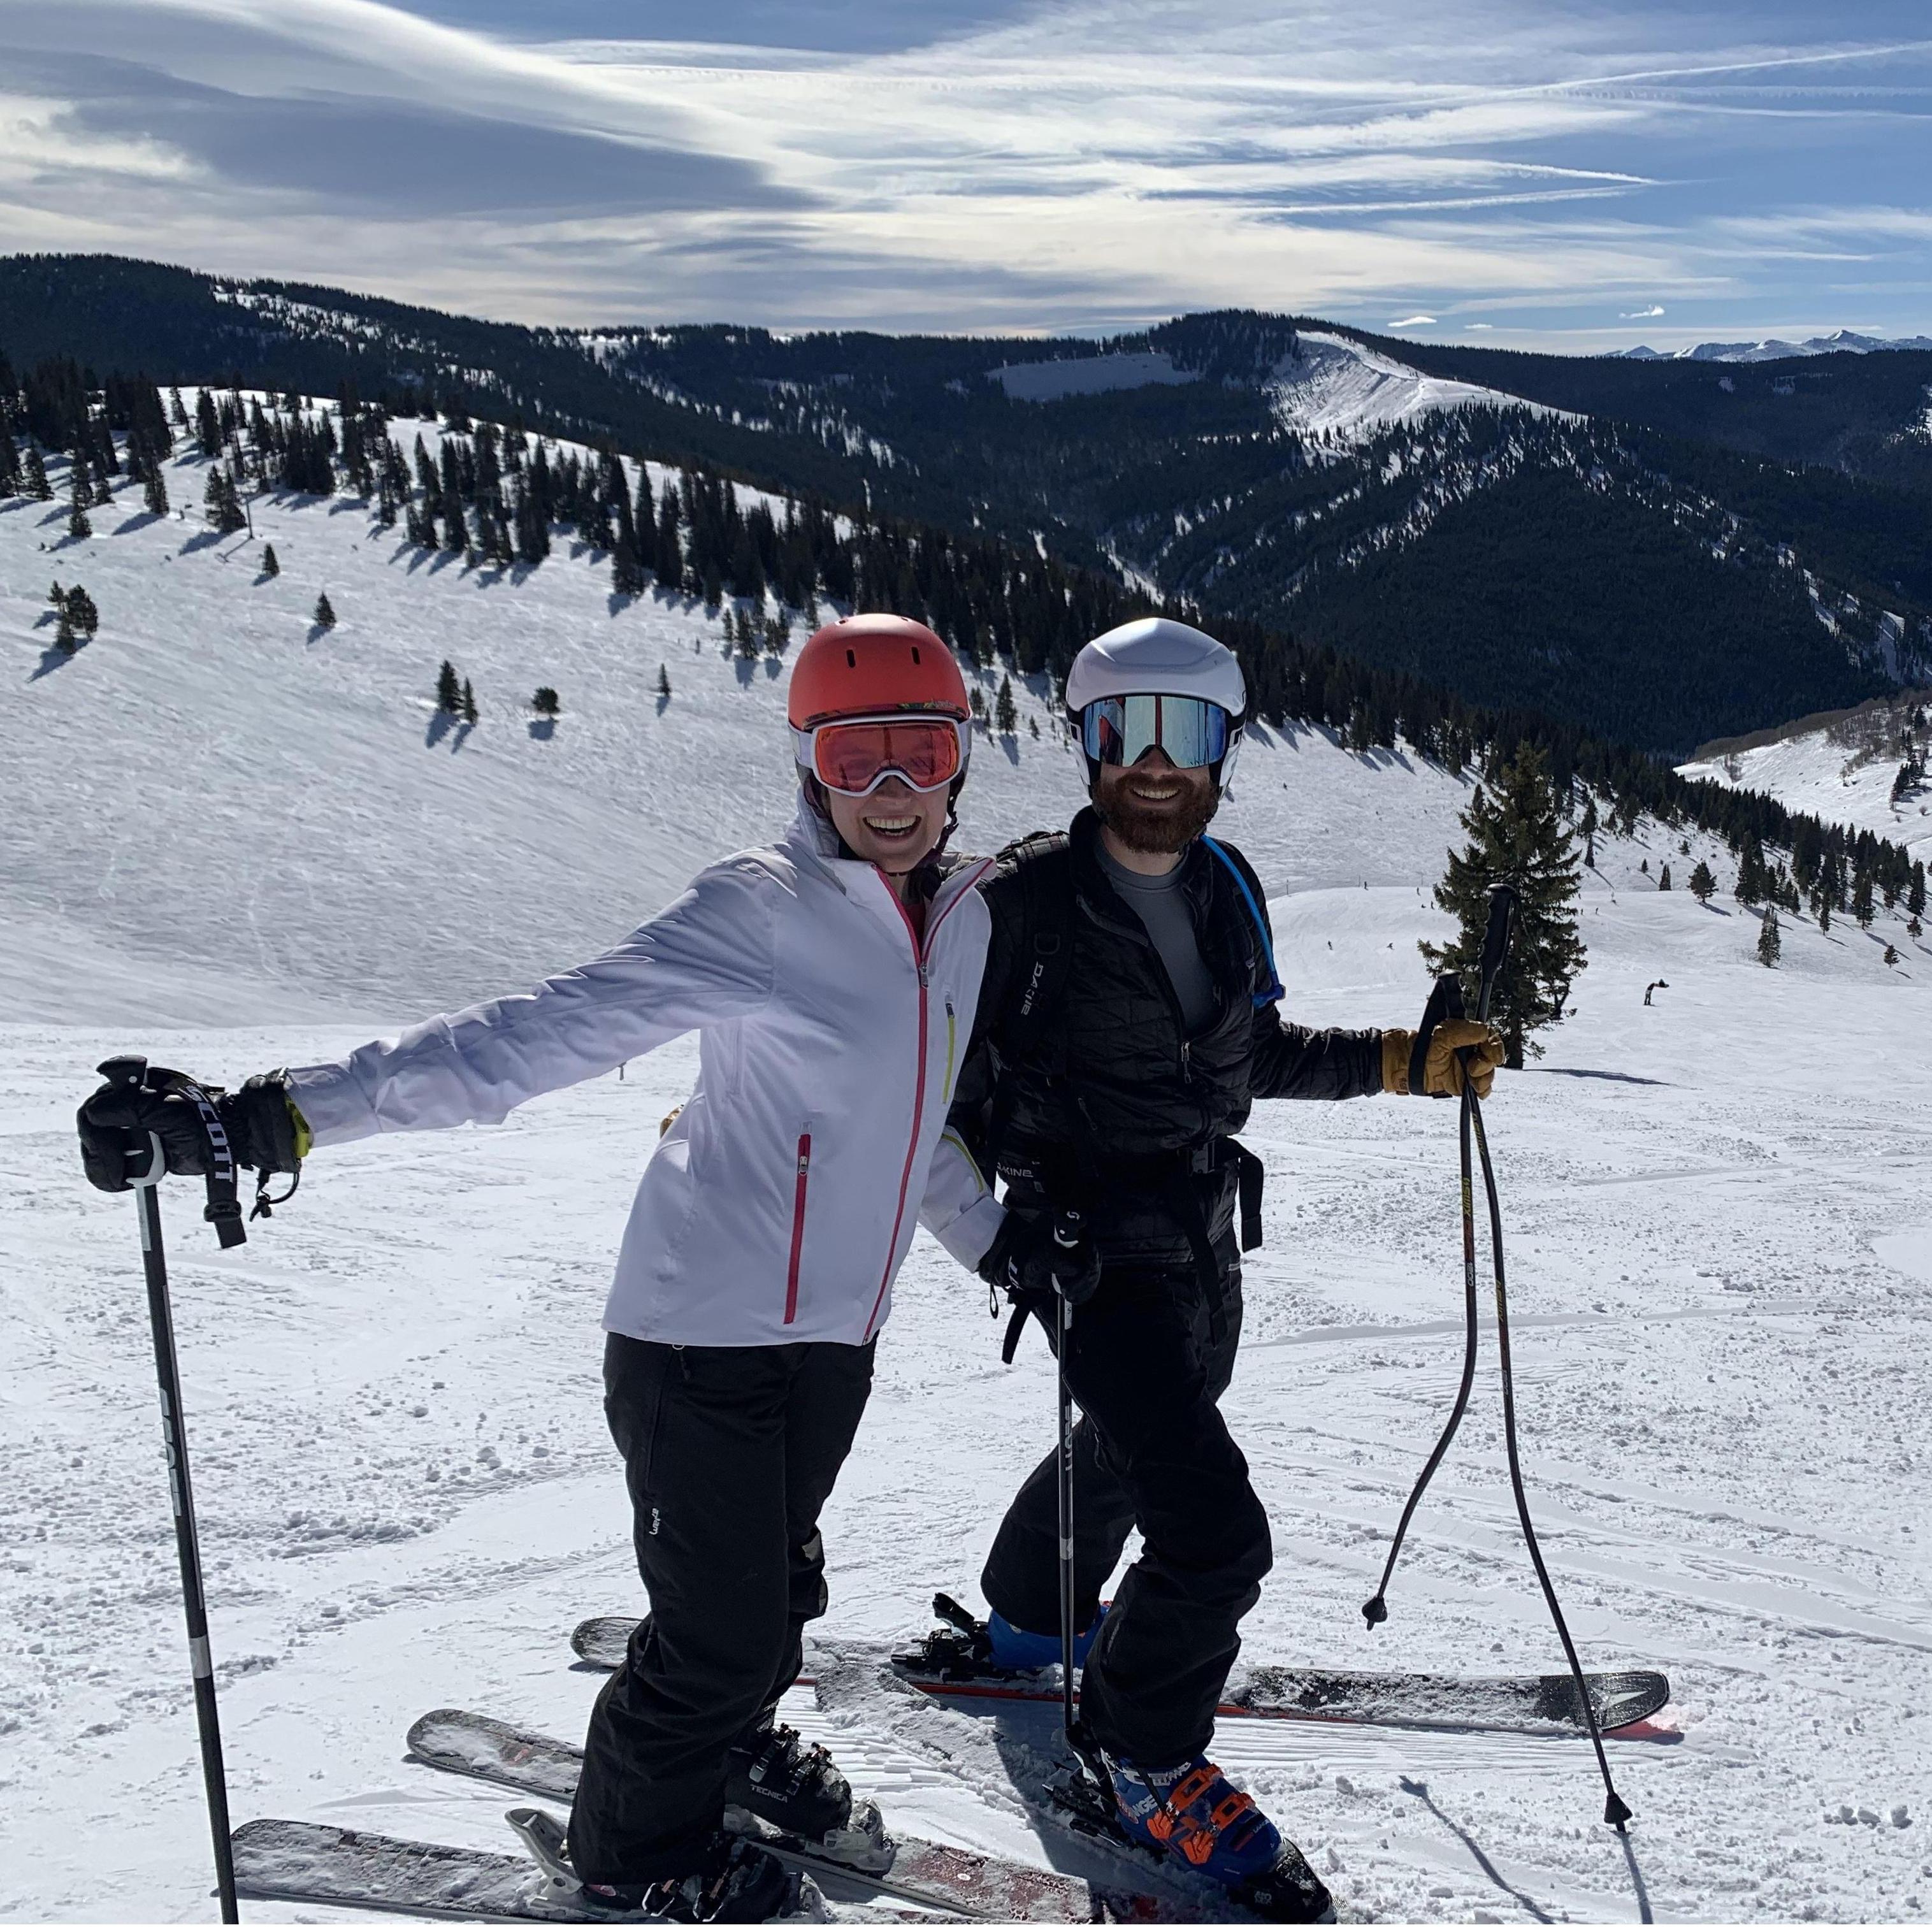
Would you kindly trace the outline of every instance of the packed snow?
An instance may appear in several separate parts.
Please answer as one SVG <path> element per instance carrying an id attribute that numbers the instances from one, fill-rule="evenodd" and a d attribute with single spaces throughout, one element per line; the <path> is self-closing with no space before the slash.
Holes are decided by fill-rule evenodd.
<path id="1" fill-rule="evenodd" d="M 1529 408 L 1539 415 L 1562 413 L 1483 386 L 1426 374 L 1351 338 L 1318 329 L 1298 332 L 1296 353 L 1278 364 L 1269 386 L 1277 415 L 1285 426 L 1304 434 L 1352 446 L 1366 442 L 1391 427 L 1442 412 L 1471 406 Z"/>
<path id="2" fill-rule="evenodd" d="M 1182 386 L 1199 380 L 1194 372 L 1178 369 L 1165 352 L 1109 353 L 1089 358 L 1058 358 L 1030 363 L 1003 365 L 989 373 L 1012 400 L 1037 402 L 1157 385 Z"/>
<path id="3" fill-rule="evenodd" d="M 718 621 L 681 601 L 610 598 L 607 565 L 565 544 L 535 572 L 476 571 L 412 551 L 347 500 L 257 500 L 254 542 L 142 515 L 130 492 L 76 545 L 58 505 L 0 507 L 0 988 L 1 1330 L 8 1337 L 0 1502 L 0 1918 L 138 1921 L 208 1917 L 209 1864 L 132 1206 L 85 1186 L 70 1125 L 97 1060 L 130 1048 L 220 1080 L 314 1056 L 577 960 L 658 907 L 700 862 L 766 832 L 790 807 L 782 662 L 728 656 Z M 1932 956 L 1884 916 L 1870 932 L 1788 918 L 1778 970 L 1755 963 L 1756 916 L 1681 890 L 1700 856 L 1730 882 L 1729 855 L 1652 827 L 1599 844 L 1582 919 L 1592 960 L 1544 1060 L 1500 1080 L 1488 1114 L 1509 1234 L 1522 1439 L 1543 1542 L 1587 1662 L 1668 1670 L 1682 1741 L 1610 1747 L 1635 1821 L 1627 1842 L 1606 1830 L 1587 1748 L 1572 1741 L 1231 1721 L 1215 1748 L 1323 1871 L 1348 1918 L 1468 1922 L 1924 1918 L 1932 1894 L 1932 1513 L 1927 1510 Z M 568 1631 L 584 1614 L 640 1611 L 621 1472 L 600 1416 L 598 1312 L 636 1172 L 696 1066 L 690 1042 L 482 1130 L 360 1143 L 316 1159 L 297 1198 L 222 1256 L 187 1184 L 164 1196 L 234 1808 L 506 1850 L 505 1794 L 404 1762 L 404 1732 L 428 1707 L 461 1704 L 576 1737 L 599 1680 L 568 1667 Z M 1246 1629 L 1248 1658 L 1501 1673 L 1561 1667 L 1515 1529 L 1502 1459 L 1492 1356 L 1373 1636 L 1358 1611 L 1455 1384 L 1462 1324 L 1453 1108 L 1394 1100 L 1257 1107 L 1248 1139 L 1268 1163 L 1267 1245 L 1249 1259 L 1246 1346 L 1226 1408 L 1274 1518 L 1277 1565 Z M 934 1588 L 967 1597 L 1006 1496 L 1052 1439 L 1052 1375 L 1036 1337 L 1004 1370 L 983 1291 L 922 1236 L 904 1274 L 870 1413 L 824 1526 L 831 1571 L 825 1705 L 790 1704 L 902 1828 L 1052 1864 L 1082 1858 L 1013 1801 L 1008 1765 L 1050 1748 L 1051 1713 L 934 1707 L 839 1670 L 840 1649 L 921 1630 Z M 1290 1013 L 1322 1024 L 1412 1024 L 1428 986 L 1414 941 L 1447 927 L 1428 899 L 1465 787 L 1406 754 L 1358 757 L 1306 730 L 1256 733 L 1221 828 L 1254 856 L 1270 894 Z M 1044 692 L 1016 684 L 1020 730 L 977 742 L 960 837 L 974 849 L 1067 818 L 1079 785 Z M 102 628 L 70 661 L 52 650 L 44 599 L 52 578 L 87 586 Z M 446 729 L 430 698 L 443 657 L 474 682 L 481 722 Z M 547 682 L 565 707 L 548 734 L 525 706 Z M 176 503 L 199 504 L 199 464 L 170 472 Z M 346 1916 L 250 1904 L 256 1921 Z M 326 588 L 341 621 L 317 633 L 309 614 Z"/>

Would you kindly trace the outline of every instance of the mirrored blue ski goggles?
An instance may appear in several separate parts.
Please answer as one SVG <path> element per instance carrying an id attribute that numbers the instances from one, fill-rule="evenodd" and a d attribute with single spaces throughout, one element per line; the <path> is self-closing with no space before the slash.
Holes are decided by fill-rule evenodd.
<path id="1" fill-rule="evenodd" d="M 1087 757 L 1106 765 L 1132 765 L 1150 749 L 1158 746 L 1175 766 L 1186 769 L 1218 764 L 1227 753 L 1231 738 L 1230 714 L 1220 706 L 1200 698 L 1156 694 L 1135 694 L 1100 699 L 1086 706 L 1081 713 L 1082 742 Z"/>

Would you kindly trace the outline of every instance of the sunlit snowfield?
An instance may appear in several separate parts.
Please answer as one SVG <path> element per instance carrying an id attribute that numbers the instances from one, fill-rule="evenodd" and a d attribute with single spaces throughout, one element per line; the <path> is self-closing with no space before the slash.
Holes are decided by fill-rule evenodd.
<path id="1" fill-rule="evenodd" d="M 664 901 L 695 865 L 772 826 L 788 807 L 781 670 L 728 660 L 702 611 L 651 598 L 613 612 L 604 569 L 564 553 L 522 584 L 427 564 L 349 506 L 256 506 L 284 574 L 260 585 L 246 544 L 196 542 L 200 526 L 97 510 L 97 540 L 56 553 L 54 506 L 0 510 L 0 986 L 11 1021 L 0 1030 L 0 1916 L 98 1920 L 206 1916 L 209 1869 L 132 1208 L 82 1183 L 70 1123 L 97 1059 L 128 1048 L 222 1079 L 308 1058 L 584 956 Z M 1668 1670 L 1684 1741 L 1611 1747 L 1635 1825 L 1618 1841 L 1582 1744 L 1305 1725 L 1224 1724 L 1216 1748 L 1327 1874 L 1346 1916 L 1397 1919 L 1924 1918 L 1932 1894 L 1932 1512 L 1927 1509 L 1932 958 L 1887 919 L 1874 934 L 1787 920 L 1779 970 L 1754 962 L 1755 916 L 1653 890 L 1639 860 L 1686 875 L 1706 845 L 1650 828 L 1600 849 L 1582 920 L 1592 961 L 1544 1061 L 1500 1081 L 1489 1115 L 1510 1235 L 1523 1439 L 1543 1539 L 1587 1662 Z M 598 1314 L 637 1171 L 696 1064 L 688 1042 L 486 1130 L 364 1143 L 317 1159 L 295 1202 L 221 1258 L 188 1184 L 164 1196 L 236 1814 L 313 1817 L 502 1849 L 504 1795 L 404 1762 L 403 1732 L 423 1709 L 461 1703 L 574 1736 L 598 1681 L 569 1668 L 568 1628 L 583 1614 L 640 1610 L 620 1471 L 599 1412 Z M 1250 1658 L 1490 1672 L 1560 1666 L 1516 1530 L 1503 1463 L 1492 1361 L 1372 1637 L 1360 1619 L 1396 1512 L 1454 1390 L 1461 1329 L 1454 1109 L 1390 1100 L 1258 1107 L 1248 1138 L 1268 1162 L 1268 1245 L 1250 1260 L 1246 1344 L 1227 1409 L 1274 1519 L 1277 1567 L 1246 1630 Z M 1050 1362 L 1036 1339 L 1004 1370 L 983 1292 L 922 1236 L 902 1278 L 872 1411 L 827 1519 L 832 1648 L 917 1632 L 935 1588 L 968 1596 L 1004 1498 L 1052 1435 Z M 1427 986 L 1413 941 L 1445 926 L 1426 901 L 1462 788 L 1411 761 L 1355 760 L 1306 732 L 1251 746 L 1226 824 L 1269 884 L 1292 1014 L 1336 1024 L 1412 1023 Z M 1046 1742 L 1046 1720 L 941 1710 L 838 1670 L 830 1709 L 795 1708 L 902 1827 L 1042 1860 L 1070 1858 L 1010 1797 L 1002 1756 Z M 962 840 L 981 850 L 1070 811 L 1077 779 L 1040 696 L 1023 692 L 1020 734 L 978 748 Z M 55 574 L 94 596 L 104 632 L 70 663 L 47 664 L 41 599 Z M 443 656 L 475 680 L 484 722 L 462 742 L 434 729 L 425 698 Z M 544 742 L 516 708 L 541 682 L 560 688 L 566 716 Z M 343 621 L 312 636 L 307 614 L 326 586 Z M 200 500 L 191 462 L 170 478 L 176 502 Z"/>

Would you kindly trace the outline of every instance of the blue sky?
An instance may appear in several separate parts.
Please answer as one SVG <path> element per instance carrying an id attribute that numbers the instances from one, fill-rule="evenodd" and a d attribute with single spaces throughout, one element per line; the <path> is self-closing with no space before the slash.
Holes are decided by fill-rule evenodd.
<path id="1" fill-rule="evenodd" d="M 744 320 L 773 326 L 1095 332 L 1223 304 L 1298 311 L 1438 339 L 1578 350 L 1855 329 L 1932 333 L 1932 7 L 1927 0 L 1656 7 L 1508 0 L 960 0 L 916 8 L 855 0 L 0 0 L 0 249 L 111 250 L 235 274 L 304 277 L 522 321 Z"/>

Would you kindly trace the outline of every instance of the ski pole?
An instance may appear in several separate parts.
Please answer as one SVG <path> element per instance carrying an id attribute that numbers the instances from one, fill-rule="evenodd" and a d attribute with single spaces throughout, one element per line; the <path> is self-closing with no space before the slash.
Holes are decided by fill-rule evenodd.
<path id="1" fill-rule="evenodd" d="M 1057 1483 L 1060 1613 L 1064 1732 L 1070 1745 L 1078 1750 L 1074 1693 L 1075 1603 L 1073 1460 L 1072 1404 L 1065 1362 L 1073 1314 L 1055 1279 L 1058 1443 Z M 1054 1234 L 1056 1246 L 1069 1250 L 1078 1246 L 1082 1220 L 1076 1210 L 1062 1210 L 1055 1217 Z"/>
<path id="2" fill-rule="evenodd" d="M 1400 1518 L 1375 1594 L 1361 1607 L 1370 1629 L 1387 1619 L 1386 1592 L 1414 1513 L 1460 1426 L 1472 1394 L 1478 1356 L 1478 1310 L 1467 1088 L 1460 1123 L 1465 1299 L 1465 1348 L 1460 1384 L 1452 1410 L 1408 1498 Z M 1443 1019 L 1463 1018 L 1464 1004 L 1459 980 L 1451 973 L 1439 976 L 1427 1002 L 1412 1060 L 1412 1088 L 1420 1087 L 1431 1034 Z M 1481 1000 L 1486 1009 L 1488 988 L 1484 987 Z"/>
<path id="3" fill-rule="evenodd" d="M 1388 1618 L 1385 1594 L 1414 1514 L 1461 1425 L 1472 1390 L 1478 1347 L 1478 1305 L 1471 1138 L 1474 1096 L 1465 1078 L 1459 1112 L 1459 1150 L 1465 1298 L 1465 1352 L 1458 1392 L 1450 1414 L 1404 1506 L 1376 1593 L 1361 1608 L 1370 1629 Z M 1479 968 L 1478 1018 L 1486 1022 L 1496 978 L 1505 954 L 1516 896 L 1514 887 L 1502 884 L 1492 888 Z M 1438 978 L 1426 1005 L 1411 1060 L 1411 1090 L 1422 1091 L 1431 1036 L 1442 1021 L 1464 1018 L 1464 1000 L 1458 976 L 1447 973 Z M 1461 1059 L 1466 1075 L 1466 1049 Z"/>
<path id="4" fill-rule="evenodd" d="M 147 1172 L 130 1183 L 135 1191 L 161 1408 L 203 1772 L 223 1923 L 239 1923 L 225 1774 L 170 1292 L 158 1204 L 159 1185 L 166 1168 L 159 1136 L 150 1132 Z M 142 1086 L 148 1072 L 145 1058 L 130 1057 L 104 1062 L 98 1070 L 109 1082 Z"/>

